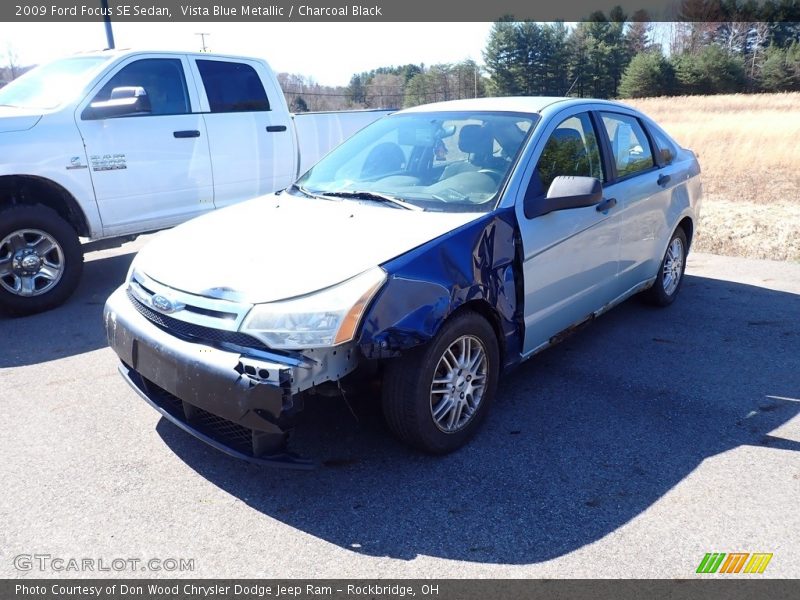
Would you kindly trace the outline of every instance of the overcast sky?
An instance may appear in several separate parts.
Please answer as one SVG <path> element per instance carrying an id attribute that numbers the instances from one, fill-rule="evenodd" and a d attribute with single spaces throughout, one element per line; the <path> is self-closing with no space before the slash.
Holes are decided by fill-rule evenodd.
<path id="1" fill-rule="evenodd" d="M 481 52 L 485 46 L 491 23 L 216 23 L 113 23 L 116 47 L 197 51 L 202 47 L 199 32 L 211 33 L 205 40 L 211 52 L 241 54 L 266 59 L 276 72 L 286 71 L 313 77 L 319 83 L 326 85 L 347 85 L 352 74 L 383 66 L 413 63 L 435 64 L 471 58 L 482 64 Z M 106 44 L 103 23 L 0 23 L 0 65 L 8 63 L 6 55 L 9 48 L 17 54 L 17 64 L 24 65 L 42 62 L 77 52 L 104 48 Z"/>

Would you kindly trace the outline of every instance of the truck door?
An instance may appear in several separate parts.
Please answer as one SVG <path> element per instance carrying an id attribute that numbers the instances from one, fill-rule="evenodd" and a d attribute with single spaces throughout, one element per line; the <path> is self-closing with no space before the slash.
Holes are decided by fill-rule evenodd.
<path id="1" fill-rule="evenodd" d="M 191 58 L 197 79 L 203 83 L 200 93 L 211 152 L 214 183 L 214 203 L 217 208 L 287 187 L 295 178 L 296 154 L 292 124 L 280 91 L 273 82 L 273 77 L 260 62 L 243 59 L 196 58 Z"/>
<path id="2" fill-rule="evenodd" d="M 208 142 L 202 115 L 191 110 L 198 105 L 198 98 L 193 85 L 187 85 L 188 59 L 179 55 L 163 57 L 136 55 L 125 60 L 98 84 L 76 111 L 76 121 L 86 149 L 93 184 L 105 234 L 113 235 L 171 226 L 213 208 L 213 188 Z M 92 110 L 91 104 L 109 101 L 132 86 L 144 89 L 147 110 L 111 116 L 101 110 Z"/>
<path id="3" fill-rule="evenodd" d="M 529 354 L 548 343 L 553 336 L 582 321 L 615 297 L 620 232 L 618 214 L 614 206 L 605 211 L 598 211 L 596 206 L 559 210 L 531 218 L 525 214 L 523 199 L 519 197 L 516 208 L 523 248 L 524 310 L 525 329 L 523 354 Z M 528 194 L 543 198 L 555 176 L 585 176 L 606 180 L 598 142 L 599 138 L 592 119 L 587 111 L 570 115 L 568 111 L 554 120 L 537 146 L 532 164 L 528 166 L 530 179 Z"/>

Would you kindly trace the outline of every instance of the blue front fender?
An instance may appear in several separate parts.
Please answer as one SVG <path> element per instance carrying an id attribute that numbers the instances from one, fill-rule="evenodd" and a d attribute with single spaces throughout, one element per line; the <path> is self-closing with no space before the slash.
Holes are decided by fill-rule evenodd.
<path id="1" fill-rule="evenodd" d="M 504 352 L 504 366 L 509 367 L 519 362 L 523 336 L 521 263 L 517 251 L 517 223 L 513 209 L 503 209 L 488 214 L 381 265 L 388 272 L 388 281 L 371 305 L 364 319 L 358 343 L 366 358 L 384 358 L 396 356 L 433 338 L 446 319 L 463 305 L 470 303 L 489 317 L 498 332 L 500 344 Z"/>

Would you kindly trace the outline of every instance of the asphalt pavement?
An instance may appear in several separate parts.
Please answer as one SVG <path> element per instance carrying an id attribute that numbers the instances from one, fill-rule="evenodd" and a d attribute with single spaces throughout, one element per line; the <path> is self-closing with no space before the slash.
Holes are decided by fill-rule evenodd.
<path id="1" fill-rule="evenodd" d="M 800 265 L 693 254 L 681 294 L 673 306 L 660 310 L 629 300 L 558 346 L 534 358 L 503 379 L 491 415 L 475 441 L 457 453 L 439 459 L 420 455 L 394 441 L 374 411 L 352 411 L 340 398 L 319 398 L 309 403 L 292 448 L 325 464 L 312 472 L 278 471 L 233 460 L 178 430 L 136 396 L 118 374 L 116 357 L 107 347 L 101 319 L 104 300 L 121 281 L 140 241 L 87 255 L 84 278 L 76 295 L 58 310 L 22 319 L 0 318 L 0 403 L 3 413 L 0 512 L 0 577 L 190 576 L 195 577 L 691 577 L 706 552 L 766 552 L 774 555 L 762 577 L 800 577 Z M 91 559 L 96 568 L 118 559 L 193 559 L 192 571 L 65 571 L 16 556 Z"/>

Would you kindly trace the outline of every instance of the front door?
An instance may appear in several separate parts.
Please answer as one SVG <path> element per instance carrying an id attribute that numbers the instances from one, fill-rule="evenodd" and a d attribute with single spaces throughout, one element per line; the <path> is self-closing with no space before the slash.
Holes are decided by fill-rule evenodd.
<path id="1" fill-rule="evenodd" d="M 171 226 L 213 208 L 213 192 L 209 148 L 202 116 L 192 112 L 192 87 L 186 84 L 186 59 L 177 55 L 173 57 L 132 57 L 124 62 L 101 83 L 78 109 L 75 117 L 85 146 L 97 202 L 106 236 Z M 149 112 L 111 118 L 94 118 L 83 111 L 90 103 L 109 100 L 114 89 L 133 86 L 144 88 L 150 105 Z"/>
<path id="2" fill-rule="evenodd" d="M 601 213 L 594 206 L 556 211 L 533 218 L 525 217 L 522 197 L 516 207 L 523 247 L 524 311 L 525 332 L 523 354 L 527 355 L 550 342 L 553 337 L 571 326 L 582 322 L 615 296 L 620 230 L 616 207 Z M 530 176 L 531 193 L 545 195 L 555 176 L 586 176 L 606 180 L 598 143 L 599 139 L 589 112 L 566 114 L 546 131 Z"/>

